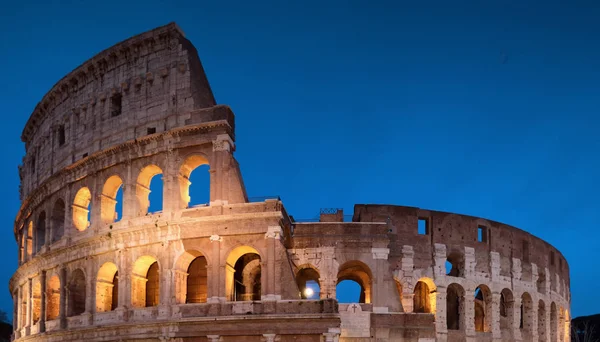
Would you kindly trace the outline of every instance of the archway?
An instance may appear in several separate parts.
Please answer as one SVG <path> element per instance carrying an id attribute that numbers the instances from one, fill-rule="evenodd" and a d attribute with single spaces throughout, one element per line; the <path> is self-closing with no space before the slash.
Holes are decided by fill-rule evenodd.
<path id="1" fill-rule="evenodd" d="M 45 211 L 42 211 L 38 216 L 38 218 L 36 228 L 36 253 L 40 251 L 41 248 L 45 245 L 46 225 L 46 215 Z"/>
<path id="2" fill-rule="evenodd" d="M 53 320 L 59 318 L 60 302 L 60 281 L 58 276 L 54 275 L 48 279 L 47 283 L 46 292 L 46 304 L 47 302 L 46 311 L 46 320 Z"/>
<path id="3" fill-rule="evenodd" d="M 352 281 L 360 287 L 360 292 L 358 300 L 359 303 L 371 303 L 371 284 L 372 274 L 368 266 L 362 262 L 357 260 L 349 261 L 340 266 L 338 271 L 337 280 L 338 286 L 343 282 Z M 336 287 L 336 300 L 344 302 L 345 300 L 341 295 L 343 291 L 339 291 Z M 353 284 L 349 282 L 346 284 Z"/>
<path id="4" fill-rule="evenodd" d="M 526 292 L 522 294 L 521 301 L 521 314 L 520 325 L 521 333 L 524 339 L 531 339 L 533 330 L 533 312 L 534 306 L 532 298 L 529 293 Z"/>
<path id="5" fill-rule="evenodd" d="M 81 187 L 78 191 L 75 196 L 73 203 L 73 222 L 76 229 L 80 231 L 84 231 L 86 229 L 90 226 L 91 200 L 92 198 L 90 190 L 86 187 Z"/>
<path id="6" fill-rule="evenodd" d="M 503 335 L 506 335 L 505 339 L 513 337 L 512 336 L 514 320 L 514 300 L 513 295 L 510 289 L 505 288 L 501 291 L 500 304 L 500 329 Z"/>
<path id="7" fill-rule="evenodd" d="M 141 170 L 137 180 L 136 191 L 136 196 L 138 200 L 139 210 L 138 215 L 141 216 L 148 214 L 150 212 L 162 211 L 163 201 L 163 184 L 161 176 L 163 172 L 157 165 L 148 165 Z"/>
<path id="8" fill-rule="evenodd" d="M 296 281 L 300 294 L 301 299 L 316 299 L 320 298 L 320 284 L 319 280 L 320 276 L 318 271 L 316 268 L 307 265 L 299 270 L 296 275 Z"/>
<path id="9" fill-rule="evenodd" d="M 65 202 L 59 198 L 54 204 L 52 211 L 51 218 L 51 222 L 52 242 L 55 242 L 62 238 L 64 234 L 65 212 Z"/>
<path id="10" fill-rule="evenodd" d="M 456 251 L 453 251 L 448 255 L 445 263 L 446 273 L 447 275 L 457 277 L 462 277 L 463 275 L 464 262 L 464 258 L 462 254 Z"/>
<path id="11" fill-rule="evenodd" d="M 538 304 L 538 333 L 539 341 L 547 341 L 548 335 L 547 337 L 546 326 L 547 322 L 546 321 L 546 306 L 542 299 L 540 300 Z"/>
<path id="12" fill-rule="evenodd" d="M 32 318 L 33 324 L 37 324 L 39 321 L 41 317 L 41 285 L 39 279 L 36 279 L 33 284 L 32 289 Z"/>
<path id="13" fill-rule="evenodd" d="M 204 303 L 207 301 L 208 279 L 208 264 L 206 259 L 201 252 L 194 250 L 189 250 L 179 257 L 176 263 L 176 275 L 175 284 L 176 300 L 177 304 L 190 303 Z"/>
<path id="14" fill-rule="evenodd" d="M 85 312 L 86 290 L 86 282 L 84 272 L 80 269 L 76 269 L 72 274 L 70 280 L 68 288 L 69 297 L 68 306 L 68 317 L 80 315 Z"/>
<path id="15" fill-rule="evenodd" d="M 558 342 L 558 311 L 555 302 L 552 302 L 550 306 L 550 341 L 553 342 Z"/>
<path id="16" fill-rule="evenodd" d="M 476 332 L 491 332 L 491 325 L 492 327 L 491 316 L 487 313 L 490 313 L 492 309 L 492 297 L 490 289 L 485 285 L 479 285 L 475 290 L 474 294 L 475 298 L 474 297 L 475 327 Z"/>
<path id="17" fill-rule="evenodd" d="M 31 259 L 33 251 L 33 222 L 29 221 L 27 232 L 26 248 L 27 258 L 29 260 Z"/>
<path id="18" fill-rule="evenodd" d="M 96 292 L 96 310 L 99 312 L 108 312 L 116 309 L 118 305 L 118 291 L 119 287 L 118 280 L 118 273 L 117 266 L 111 262 L 105 262 L 100 268 L 97 275 Z"/>
<path id="19" fill-rule="evenodd" d="M 241 246 L 234 249 L 229 255 L 227 259 L 226 276 L 226 292 L 229 300 L 234 301 L 238 301 L 261 300 L 261 258 L 258 252 L 254 248 L 247 246 Z"/>
<path id="20" fill-rule="evenodd" d="M 113 175 L 107 179 L 103 187 L 101 199 L 101 219 L 103 223 L 111 223 L 120 220 L 122 216 L 122 204 L 118 206 L 121 212 L 117 212 L 117 203 L 118 205 L 117 194 L 122 191 L 123 180 L 117 175 Z"/>
<path id="21" fill-rule="evenodd" d="M 446 310 L 447 318 L 446 316 L 447 326 L 447 330 L 465 330 L 465 302 L 464 300 L 465 292 L 462 286 L 456 283 L 452 283 L 447 287 Z"/>
<path id="22" fill-rule="evenodd" d="M 131 277 L 131 299 L 133 307 L 146 307 L 157 306 L 159 302 L 160 279 L 159 274 L 159 266 L 156 258 L 149 256 L 143 256 L 138 258 L 134 264 Z"/>
<path id="23" fill-rule="evenodd" d="M 423 278 L 417 282 L 414 290 L 413 305 L 413 312 L 418 313 L 435 313 L 435 286 L 432 280 Z M 432 285 L 432 287 L 429 286 Z"/>
<path id="24" fill-rule="evenodd" d="M 184 208 L 200 205 L 207 204 L 210 202 L 210 176 L 209 171 L 210 169 L 208 160 L 203 155 L 193 155 L 186 158 L 180 169 L 179 180 L 181 199 L 181 207 Z"/>

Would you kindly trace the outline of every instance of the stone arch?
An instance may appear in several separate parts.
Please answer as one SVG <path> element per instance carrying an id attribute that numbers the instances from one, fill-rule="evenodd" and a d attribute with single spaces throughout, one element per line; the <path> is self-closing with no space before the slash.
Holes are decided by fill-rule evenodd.
<path id="1" fill-rule="evenodd" d="M 138 258 L 133 265 L 131 277 L 131 303 L 133 307 L 148 307 L 158 305 L 160 298 L 159 299 L 160 287 L 160 269 L 158 261 L 154 256 L 145 255 Z"/>
<path id="2" fill-rule="evenodd" d="M 65 212 L 65 202 L 59 197 L 54 203 L 52 210 L 51 219 L 51 228 L 52 236 L 51 238 L 52 242 L 55 242 L 62 238 L 64 234 Z"/>
<path id="3" fill-rule="evenodd" d="M 31 259 L 33 251 L 33 221 L 29 221 L 27 231 L 26 246 L 25 246 L 27 258 L 28 260 Z"/>
<path id="4" fill-rule="evenodd" d="M 533 300 L 530 294 L 524 291 L 521 298 L 521 312 L 520 327 L 522 335 L 524 339 L 531 339 L 533 331 L 533 319 L 534 307 Z"/>
<path id="5" fill-rule="evenodd" d="M 228 300 L 232 301 L 245 300 L 260 300 L 261 296 L 261 279 L 262 275 L 261 268 L 261 257 L 258 251 L 251 246 L 243 245 L 235 248 L 230 252 L 226 260 L 226 292 Z"/>
<path id="6" fill-rule="evenodd" d="M 59 318 L 60 304 L 60 288 L 61 286 L 59 277 L 56 274 L 47 279 L 46 294 L 46 320 L 53 320 Z"/>
<path id="7" fill-rule="evenodd" d="M 418 280 L 414 288 L 413 307 L 413 312 L 418 313 L 435 313 L 436 305 L 436 286 L 431 278 L 424 277 Z"/>
<path id="8" fill-rule="evenodd" d="M 372 274 L 370 268 L 366 264 L 361 261 L 356 260 L 352 260 L 346 262 L 339 267 L 337 277 L 337 281 L 338 285 L 341 281 L 348 280 L 352 280 L 360 285 L 360 292 L 359 303 L 371 303 Z"/>
<path id="9" fill-rule="evenodd" d="M 138 203 L 138 215 L 141 216 L 148 214 L 148 210 L 150 206 L 150 201 L 149 196 L 151 191 L 150 187 L 150 183 L 153 177 L 163 174 L 163 170 L 158 166 L 154 164 L 150 164 L 142 168 L 139 173 L 137 180 L 136 189 L 136 196 Z"/>
<path id="10" fill-rule="evenodd" d="M 80 231 L 84 231 L 86 229 L 90 226 L 90 222 L 89 215 L 91 209 L 90 206 L 92 197 L 89 188 L 85 187 L 81 187 L 77 192 L 74 198 L 73 203 L 73 223 L 76 229 Z"/>
<path id="11" fill-rule="evenodd" d="M 26 232 L 22 228 L 19 232 L 19 260 L 20 264 L 25 262 L 25 258 L 26 252 L 25 253 L 26 245 Z"/>
<path id="12" fill-rule="evenodd" d="M 538 336 L 540 341 L 547 341 L 548 339 L 547 332 L 546 334 L 546 329 L 548 322 L 546 322 L 546 307 L 545 303 L 541 298 L 538 303 Z"/>
<path id="13" fill-rule="evenodd" d="M 43 211 L 39 213 L 37 221 L 35 233 L 36 239 L 36 253 L 39 252 L 46 242 L 45 240 L 46 232 L 46 215 L 45 211 Z"/>
<path id="14" fill-rule="evenodd" d="M 118 280 L 118 270 L 116 265 L 111 262 L 106 262 L 99 268 L 97 276 L 96 287 L 96 312 L 108 312 L 116 309 L 118 305 L 118 291 L 119 287 Z"/>
<path id="15" fill-rule="evenodd" d="M 112 175 L 105 181 L 102 192 L 101 197 L 101 219 L 103 223 L 111 223 L 120 220 L 116 211 L 117 199 L 117 194 L 120 188 L 121 189 L 123 185 L 123 181 L 121 177 L 117 175 Z"/>
<path id="16" fill-rule="evenodd" d="M 80 315 L 86 311 L 85 303 L 86 301 L 86 278 L 84 273 L 81 269 L 77 269 L 72 272 L 69 283 L 68 288 L 68 317 Z"/>
<path id="17" fill-rule="evenodd" d="M 318 294 L 320 297 L 320 274 L 318 268 L 310 264 L 305 264 L 298 267 L 296 274 L 296 282 L 302 299 L 313 299 L 313 296 L 317 294 L 311 286 L 306 286 L 314 283 L 319 288 Z"/>
<path id="18" fill-rule="evenodd" d="M 551 302 L 550 309 L 550 341 L 553 342 L 558 342 L 558 311 L 555 302 Z"/>
<path id="19" fill-rule="evenodd" d="M 183 162 L 180 168 L 178 178 L 180 189 L 181 204 L 181 208 L 187 208 L 191 200 L 190 194 L 189 192 L 191 184 L 190 178 L 193 171 L 199 167 L 203 165 L 210 165 L 208 158 L 204 155 L 199 153 L 195 153 L 186 157 Z M 208 192 L 210 192 L 210 184 L 208 184 Z"/>
<path id="20" fill-rule="evenodd" d="M 501 292 L 500 297 L 500 329 L 503 333 L 507 333 L 510 338 L 512 335 L 514 320 L 514 299 L 512 291 L 508 288 L 504 288 Z"/>
<path id="21" fill-rule="evenodd" d="M 465 321 L 465 292 L 464 288 L 460 285 L 456 283 L 452 283 L 447 287 L 446 308 L 446 314 L 447 330 L 459 330 L 464 331 L 466 326 Z"/>
<path id="22" fill-rule="evenodd" d="M 475 330 L 478 332 L 491 332 L 492 325 L 491 316 L 490 314 L 492 310 L 492 296 L 491 291 L 488 286 L 481 284 L 475 289 L 474 294 L 474 310 Z"/>
<path id="23" fill-rule="evenodd" d="M 41 317 L 41 286 L 40 282 L 38 278 L 37 278 L 33 281 L 32 288 L 32 320 L 33 324 L 37 324 L 39 321 Z"/>
<path id="24" fill-rule="evenodd" d="M 177 304 L 192 303 L 206 303 L 208 295 L 208 261 L 204 254 L 196 250 L 187 250 L 178 257 L 174 269 L 176 270 L 175 279 L 175 295 Z"/>
<path id="25" fill-rule="evenodd" d="M 453 250 L 448 253 L 446 261 L 446 274 L 450 276 L 459 277 L 464 277 L 464 252 L 457 250 Z"/>

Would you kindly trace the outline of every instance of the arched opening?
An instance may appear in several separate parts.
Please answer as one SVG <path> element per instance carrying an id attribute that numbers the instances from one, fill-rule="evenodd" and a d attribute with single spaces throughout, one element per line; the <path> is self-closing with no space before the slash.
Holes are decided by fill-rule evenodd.
<path id="1" fill-rule="evenodd" d="M 138 215 L 142 216 L 150 213 L 162 211 L 163 203 L 163 190 L 162 171 L 157 165 L 148 165 L 141 170 L 137 180 L 136 191 L 136 196 L 138 200 L 139 210 Z"/>
<path id="2" fill-rule="evenodd" d="M 490 313 L 492 309 L 492 298 L 490 289 L 484 285 L 479 285 L 475 290 L 474 294 L 475 330 L 478 332 L 491 332 L 491 316 L 487 313 Z"/>
<path id="3" fill-rule="evenodd" d="M 111 262 L 105 262 L 100 268 L 98 272 L 96 286 L 96 312 L 108 312 L 116 309 L 118 305 L 118 273 L 117 266 Z"/>
<path id="4" fill-rule="evenodd" d="M 33 284 L 32 289 L 32 318 L 33 324 L 37 324 L 39 321 L 41 317 L 41 285 L 38 279 L 36 279 Z"/>
<path id="5" fill-rule="evenodd" d="M 418 281 L 414 289 L 413 306 L 413 312 L 418 313 L 435 313 L 435 286 L 432 280 L 423 278 Z"/>
<path id="6" fill-rule="evenodd" d="M 175 266 L 176 271 L 175 288 L 176 304 L 193 303 L 204 303 L 207 301 L 208 277 L 207 261 L 200 251 L 193 250 L 189 250 L 179 257 Z"/>
<path id="7" fill-rule="evenodd" d="M 550 308 L 550 341 L 553 342 L 558 342 L 558 311 L 555 303 L 553 302 L 552 301 Z"/>
<path id="8" fill-rule="evenodd" d="M 453 283 L 447 287 L 446 315 L 447 325 L 447 330 L 465 330 L 465 309 L 464 300 L 465 292 L 463 288 L 459 284 Z"/>
<path id="9" fill-rule="evenodd" d="M 521 333 L 524 339 L 532 339 L 533 323 L 533 309 L 534 309 L 532 297 L 529 293 L 525 292 L 522 296 L 521 301 L 522 299 L 521 306 L 521 314 L 520 325 Z"/>
<path id="10" fill-rule="evenodd" d="M 36 228 L 36 253 L 40 251 L 41 248 L 45 245 L 46 225 L 46 215 L 45 211 L 42 211 L 38 216 L 38 218 Z"/>
<path id="11" fill-rule="evenodd" d="M 132 270 L 131 287 L 132 294 L 131 295 L 133 307 L 146 307 L 157 306 L 159 303 L 159 293 L 160 287 L 159 266 L 155 257 L 149 256 L 142 256 L 136 260 Z"/>
<path id="12" fill-rule="evenodd" d="M 117 212 L 117 206 L 119 203 L 117 199 L 119 192 L 123 193 L 122 192 L 122 188 L 123 182 L 121 178 L 117 175 L 113 175 L 107 179 L 103 187 L 101 199 L 101 219 L 103 223 L 110 223 L 115 222 L 121 219 L 122 215 L 122 204 L 118 206 L 121 212 Z"/>
<path id="13" fill-rule="evenodd" d="M 25 261 L 26 239 L 26 232 L 24 232 L 24 228 L 23 230 L 22 228 L 19 234 L 19 245 L 20 243 L 19 252 L 19 261 L 22 263 L 26 262 Z"/>
<path id="14" fill-rule="evenodd" d="M 539 341 L 547 341 L 548 335 L 547 337 L 546 330 L 546 308 L 545 304 L 541 299 L 538 304 L 538 333 Z"/>
<path id="15" fill-rule="evenodd" d="M 371 303 L 371 285 L 372 273 L 367 265 L 360 261 L 349 261 L 340 266 L 337 277 L 336 298 L 339 302 L 346 303 L 352 302 L 365 303 Z M 359 296 L 357 301 L 348 301 L 350 300 L 354 300 L 354 298 L 346 298 L 344 293 L 349 293 L 356 292 L 357 284 L 359 289 Z"/>
<path id="16" fill-rule="evenodd" d="M 503 339 L 508 339 L 512 337 L 513 326 L 514 318 L 514 300 L 512 292 L 508 288 L 502 289 L 500 300 L 500 329 L 503 335 Z"/>
<path id="17" fill-rule="evenodd" d="M 27 232 L 26 246 L 27 260 L 31 259 L 32 254 L 33 250 L 33 222 L 29 220 Z"/>
<path id="18" fill-rule="evenodd" d="M 81 187 L 78 191 L 75 196 L 73 204 L 73 222 L 77 230 L 82 231 L 86 230 L 90 225 L 91 201 L 92 198 L 90 190 L 86 187 Z"/>
<path id="19" fill-rule="evenodd" d="M 240 301 L 261 300 L 261 258 L 257 251 L 253 248 L 248 246 L 241 246 L 236 248 L 232 251 L 227 259 L 227 263 L 226 270 L 227 274 L 226 279 L 226 291 L 228 295 L 228 299 L 234 301 Z"/>
<path id="20" fill-rule="evenodd" d="M 210 200 L 210 178 L 209 169 L 210 169 L 208 161 L 204 156 L 198 155 L 193 155 L 186 158 L 180 169 L 179 179 L 182 208 L 190 207 L 209 204 Z"/>
<path id="21" fill-rule="evenodd" d="M 54 275 L 48 279 L 47 283 L 46 292 L 46 304 L 47 302 L 46 311 L 46 320 L 53 320 L 59 318 L 60 302 L 60 281 L 58 276 Z"/>
<path id="22" fill-rule="evenodd" d="M 69 295 L 68 299 L 68 317 L 80 315 L 85 312 L 86 290 L 85 275 L 81 269 L 77 269 L 72 273 L 68 287 L 68 291 Z"/>
<path id="23" fill-rule="evenodd" d="M 459 277 L 463 277 L 464 258 L 461 253 L 457 252 L 453 252 L 448 255 L 445 265 L 446 269 L 446 274 L 450 276 Z"/>
<path id="24" fill-rule="evenodd" d="M 296 275 L 296 281 L 300 294 L 301 299 L 316 299 L 320 298 L 320 284 L 319 280 L 320 276 L 317 270 L 311 266 L 307 266 L 300 269 Z"/>
<path id="25" fill-rule="evenodd" d="M 565 309 L 564 318 L 564 333 L 565 339 L 566 341 L 570 341 L 571 324 L 571 320 L 570 316 L 569 311 Z"/>
<path id="26" fill-rule="evenodd" d="M 52 242 L 55 242 L 62 238 L 64 234 L 65 210 L 65 202 L 61 199 L 57 199 L 53 207 L 51 217 L 51 222 Z"/>

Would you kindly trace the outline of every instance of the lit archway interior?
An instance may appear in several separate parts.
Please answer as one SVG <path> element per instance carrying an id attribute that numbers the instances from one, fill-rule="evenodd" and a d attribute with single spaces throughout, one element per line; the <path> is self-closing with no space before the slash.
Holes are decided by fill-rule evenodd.
<path id="1" fill-rule="evenodd" d="M 111 262 L 105 262 L 100 268 L 98 272 L 96 286 L 96 310 L 99 312 L 108 312 L 116 309 L 118 305 L 118 291 L 119 287 L 118 280 L 118 273 L 117 266 Z"/>
<path id="2" fill-rule="evenodd" d="M 207 301 L 208 279 L 207 261 L 200 251 L 193 250 L 189 250 L 179 257 L 176 264 L 176 276 L 175 283 L 176 301 L 178 304 L 191 303 L 204 303 Z"/>
<path id="3" fill-rule="evenodd" d="M 474 295 L 475 330 L 478 332 L 491 332 L 491 328 L 492 324 L 491 319 L 491 315 L 487 314 L 492 311 L 492 298 L 490 289 L 485 285 L 481 285 L 476 288 Z"/>
<path id="4" fill-rule="evenodd" d="M 241 246 L 234 249 L 229 255 L 226 262 L 226 292 L 229 300 L 234 301 L 240 301 L 261 300 L 261 258 L 257 250 L 249 246 Z"/>
<path id="5" fill-rule="evenodd" d="M 121 178 L 117 175 L 113 175 L 107 179 L 103 187 L 101 199 L 101 219 L 103 223 L 111 223 L 120 220 L 122 215 L 122 211 L 117 213 L 117 205 L 118 203 L 117 196 L 120 191 L 122 192 L 122 188 L 123 182 Z M 122 209 L 122 204 L 119 205 L 119 209 Z"/>
<path id="6" fill-rule="evenodd" d="M 203 155 L 193 155 L 186 158 L 180 169 L 179 180 L 181 199 L 181 207 L 186 208 L 199 205 L 207 205 L 210 201 L 210 178 L 209 169 L 210 169 L 208 160 Z"/>
<path id="7" fill-rule="evenodd" d="M 423 278 L 418 281 L 414 288 L 413 307 L 413 312 L 418 313 L 434 313 L 436 300 L 435 287 L 432 280 L 428 278 Z"/>
<path id="8" fill-rule="evenodd" d="M 76 229 L 80 231 L 83 231 L 89 227 L 90 223 L 91 201 L 91 194 L 90 190 L 86 187 L 81 187 L 78 191 L 75 196 L 73 203 L 73 223 Z"/>
<path id="9" fill-rule="evenodd" d="M 360 289 L 359 290 L 358 303 L 371 303 L 371 283 L 372 275 L 368 266 L 360 261 L 349 261 L 340 266 L 337 277 L 336 298 L 341 302 L 349 302 L 343 294 L 347 287 L 349 291 L 352 291 L 352 287 L 356 288 L 356 285 L 353 286 L 351 282 L 356 283 Z"/>
<path id="10" fill-rule="evenodd" d="M 301 299 L 316 299 L 320 298 L 320 284 L 319 280 L 320 276 L 318 272 L 315 268 L 309 266 L 305 266 L 299 270 L 296 276 L 296 280 L 300 294 Z"/>
<path id="11" fill-rule="evenodd" d="M 149 212 L 156 212 L 162 210 L 162 202 L 163 194 L 162 190 L 163 186 L 162 177 L 159 176 L 164 172 L 157 165 L 148 165 L 141 170 L 137 180 L 136 189 L 136 195 L 138 202 L 138 215 L 141 216 L 145 215 Z"/>
<path id="12" fill-rule="evenodd" d="M 159 302 L 160 281 L 159 280 L 159 266 L 156 258 L 149 256 L 143 256 L 138 258 L 134 264 L 131 277 L 131 299 L 133 307 L 146 307 L 157 306 Z"/>
<path id="13" fill-rule="evenodd" d="M 60 300 L 60 281 L 58 276 L 54 275 L 47 280 L 46 293 L 46 320 L 54 320 L 59 318 Z"/>

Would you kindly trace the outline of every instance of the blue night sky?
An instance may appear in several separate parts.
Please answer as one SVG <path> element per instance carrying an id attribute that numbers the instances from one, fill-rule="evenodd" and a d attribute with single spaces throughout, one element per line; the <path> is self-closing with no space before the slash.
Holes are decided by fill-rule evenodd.
<path id="1" fill-rule="evenodd" d="M 287 2 L 223 1 L 216 5 L 201 1 L 64 1 L 60 2 L 4 1 L 0 7 L 0 57 L 3 130 L 0 141 L 4 149 L 3 187 L 0 240 L 4 241 L 0 253 L 4 263 L 0 275 L 0 309 L 12 313 L 11 299 L 6 285 L 18 262 L 12 224 L 19 207 L 17 166 L 25 152 L 19 134 L 37 102 L 63 76 L 95 54 L 128 37 L 175 20 L 197 48 L 218 102 L 230 105 L 237 116 L 237 153 L 249 196 L 280 195 L 288 211 L 297 218 L 314 218 L 321 207 L 341 207 L 350 215 L 355 203 L 399 204 L 480 216 L 518 226 L 548 241 L 564 253 L 571 267 L 572 316 L 599 313 L 600 291 L 589 291 L 600 282 L 600 272 L 596 270 L 599 238 L 600 144 L 598 113 L 600 106 L 600 4 L 590 1 L 517 1 L 429 2 L 305 1 Z"/>

